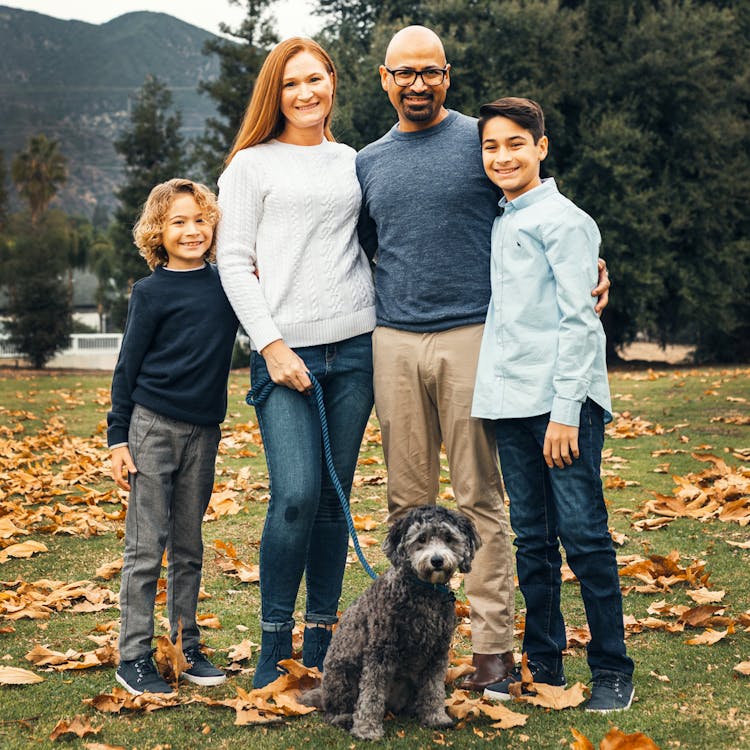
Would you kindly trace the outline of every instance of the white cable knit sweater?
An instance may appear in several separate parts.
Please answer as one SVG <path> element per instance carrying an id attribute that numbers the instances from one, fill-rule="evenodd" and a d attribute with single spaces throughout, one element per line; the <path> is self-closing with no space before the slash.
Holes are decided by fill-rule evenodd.
<path id="1" fill-rule="evenodd" d="M 219 202 L 221 214 L 217 238 L 217 259 L 222 285 L 242 325 L 257 351 L 281 337 L 289 347 L 318 345 L 340 341 L 372 330 L 375 325 L 374 290 L 370 266 L 357 238 L 361 193 L 355 170 L 355 151 L 346 145 L 325 141 L 316 146 L 298 146 L 273 140 L 238 152 L 219 180 Z"/>

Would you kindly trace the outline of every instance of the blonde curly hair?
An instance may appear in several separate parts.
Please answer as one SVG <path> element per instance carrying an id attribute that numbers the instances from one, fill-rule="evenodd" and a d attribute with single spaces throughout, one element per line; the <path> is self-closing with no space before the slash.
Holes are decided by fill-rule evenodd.
<path id="1" fill-rule="evenodd" d="M 151 270 L 160 265 L 167 265 L 169 257 L 162 243 L 162 237 L 169 210 L 174 199 L 180 194 L 191 194 L 203 213 L 204 217 L 214 230 L 211 244 L 204 256 L 205 261 L 211 262 L 215 261 L 216 229 L 220 215 L 216 195 L 204 185 L 187 179 L 175 178 L 155 186 L 151 191 L 133 228 L 133 237 L 140 254 L 147 262 Z"/>

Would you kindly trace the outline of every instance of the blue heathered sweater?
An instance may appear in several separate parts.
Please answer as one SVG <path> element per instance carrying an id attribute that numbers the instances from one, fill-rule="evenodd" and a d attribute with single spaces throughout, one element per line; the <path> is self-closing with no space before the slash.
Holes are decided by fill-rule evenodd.
<path id="1" fill-rule="evenodd" d="M 484 322 L 490 297 L 490 242 L 492 225 L 498 210 L 499 194 L 484 173 L 476 120 L 450 110 L 448 117 L 435 126 L 424 131 L 402 132 L 395 126 L 379 140 L 366 147 L 358 154 L 356 164 L 363 195 L 360 241 L 370 257 L 376 256 L 375 284 L 378 325 L 417 332 L 439 331 Z"/>
<path id="2" fill-rule="evenodd" d="M 223 291 L 216 267 L 207 264 L 203 269 L 175 273 L 158 266 L 152 274 L 133 285 L 122 344 L 112 383 L 112 408 L 107 417 L 108 424 L 107 437 L 109 446 L 127 442 L 131 413 L 136 403 L 164 416 L 193 424 L 207 425 L 220 423 L 225 418 L 227 398 L 227 380 L 238 323 L 235 315 Z"/>

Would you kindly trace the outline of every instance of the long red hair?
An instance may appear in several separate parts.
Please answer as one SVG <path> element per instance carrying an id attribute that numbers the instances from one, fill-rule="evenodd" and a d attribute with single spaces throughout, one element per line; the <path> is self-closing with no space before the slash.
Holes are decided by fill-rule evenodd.
<path id="1" fill-rule="evenodd" d="M 332 107 L 335 100 L 336 74 L 334 63 L 328 53 L 315 40 L 299 37 L 293 37 L 279 43 L 267 56 L 259 73 L 240 128 L 236 136 L 231 150 L 225 161 L 225 167 L 229 164 L 238 151 L 278 137 L 284 129 L 285 119 L 281 112 L 281 95 L 284 71 L 287 63 L 290 59 L 301 52 L 308 52 L 320 60 L 331 75 L 333 88 Z M 325 138 L 331 141 L 335 140 L 330 130 L 331 111 L 325 118 L 324 130 Z"/>

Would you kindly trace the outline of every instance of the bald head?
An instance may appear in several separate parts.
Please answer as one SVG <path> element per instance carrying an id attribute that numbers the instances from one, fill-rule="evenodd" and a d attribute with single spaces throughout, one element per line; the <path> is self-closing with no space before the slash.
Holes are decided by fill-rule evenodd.
<path id="1" fill-rule="evenodd" d="M 406 131 L 423 130 L 437 124 L 449 114 L 443 106 L 450 83 L 449 69 L 442 42 L 435 32 L 423 26 L 409 26 L 396 33 L 387 47 L 384 65 L 379 66 L 382 88 L 387 92 L 389 99 L 399 116 L 399 129 Z"/>
<path id="2" fill-rule="evenodd" d="M 441 40 L 435 32 L 423 26 L 414 25 L 406 27 L 395 34 L 387 47 L 385 58 L 385 65 L 389 67 L 399 66 L 404 58 L 416 56 L 434 59 L 442 67 L 447 63 L 444 50 Z"/>

